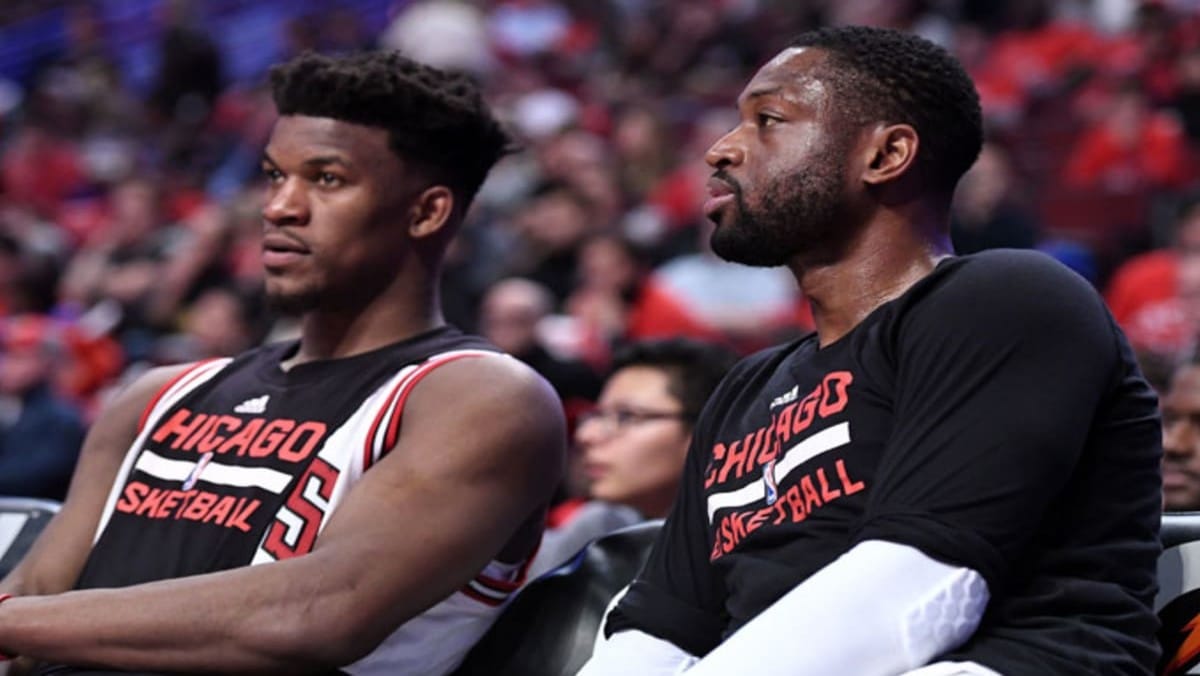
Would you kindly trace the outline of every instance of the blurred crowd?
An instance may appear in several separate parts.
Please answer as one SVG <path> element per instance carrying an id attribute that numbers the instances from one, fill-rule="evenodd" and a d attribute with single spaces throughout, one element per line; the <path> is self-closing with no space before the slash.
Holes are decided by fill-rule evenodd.
<path id="1" fill-rule="evenodd" d="M 1102 288 L 1157 383 L 1195 349 L 1200 321 L 1200 5 L 1190 0 L 812 0 L 804 3 L 775 0 L 396 0 L 376 26 L 355 2 L 327 3 L 270 28 L 281 33 L 279 61 L 308 49 L 333 52 L 381 46 L 476 76 L 520 143 L 486 183 L 445 269 L 443 305 L 450 322 L 481 333 L 547 375 L 572 413 L 595 401 L 615 350 L 637 339 L 682 335 L 719 342 L 742 354 L 808 331 L 812 321 L 788 271 L 747 268 L 721 262 L 707 249 L 708 225 L 699 212 L 706 177 L 703 150 L 735 122 L 734 98 L 755 68 L 803 29 L 855 22 L 909 29 L 951 49 L 966 65 L 981 91 L 989 143 L 956 195 L 952 236 L 960 254 L 995 247 L 1040 247 Z M 161 1 L 147 19 L 155 69 L 147 87 L 133 88 L 113 54 L 121 43 L 100 3 L 5 2 L 0 25 L 54 10 L 62 20 L 62 42 L 23 76 L 0 80 L 0 481 L 4 457 L 57 443 L 55 467 L 71 462 L 80 434 L 113 388 L 152 365 L 230 354 L 294 330 L 259 302 L 260 154 L 275 115 L 262 72 L 236 77 L 205 16 L 212 4 L 230 16 L 257 3 Z M 61 498 L 62 482 L 47 478 L 33 493 Z"/>

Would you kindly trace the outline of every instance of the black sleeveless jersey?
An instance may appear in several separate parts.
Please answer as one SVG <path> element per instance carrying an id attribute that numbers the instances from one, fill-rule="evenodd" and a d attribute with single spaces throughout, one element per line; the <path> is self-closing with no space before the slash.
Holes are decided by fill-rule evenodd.
<path id="1" fill-rule="evenodd" d="M 300 364 L 284 372 L 279 364 L 299 347 L 296 342 L 268 345 L 232 359 L 201 362 L 166 386 L 144 412 L 137 439 L 128 452 L 106 504 L 93 547 L 77 585 L 80 589 L 124 586 L 216 571 L 292 557 L 310 551 L 327 517 L 360 476 L 395 444 L 403 401 L 422 374 L 448 360 L 497 350 L 483 340 L 446 326 L 354 357 Z"/>

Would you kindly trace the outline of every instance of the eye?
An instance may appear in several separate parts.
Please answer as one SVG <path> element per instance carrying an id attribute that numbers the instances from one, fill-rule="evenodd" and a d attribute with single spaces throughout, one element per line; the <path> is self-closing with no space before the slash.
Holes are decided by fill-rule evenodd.
<path id="1" fill-rule="evenodd" d="M 283 173 L 276 168 L 268 166 L 264 166 L 262 169 L 262 173 L 269 183 L 275 183 L 283 179 Z"/>
<path id="2" fill-rule="evenodd" d="M 330 172 L 322 172 L 317 175 L 316 182 L 323 187 L 339 187 L 343 182 L 340 176 Z"/>
<path id="3" fill-rule="evenodd" d="M 621 408 L 617 408 L 612 410 L 611 414 L 615 422 L 618 427 L 623 427 L 634 421 L 637 417 L 636 413 L 628 409 Z"/>
<path id="4" fill-rule="evenodd" d="M 757 123 L 760 128 L 773 126 L 781 120 L 769 114 L 759 112 L 757 115 Z"/>

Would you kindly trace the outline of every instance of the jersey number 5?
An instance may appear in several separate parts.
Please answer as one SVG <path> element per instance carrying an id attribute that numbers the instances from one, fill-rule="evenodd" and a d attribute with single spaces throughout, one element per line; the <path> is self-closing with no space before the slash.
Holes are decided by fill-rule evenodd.
<path id="1" fill-rule="evenodd" d="M 338 470 L 319 457 L 315 457 L 298 482 L 266 534 L 262 548 L 278 560 L 285 559 L 308 553 L 312 548 L 328 508 L 333 489 L 339 474 Z"/>

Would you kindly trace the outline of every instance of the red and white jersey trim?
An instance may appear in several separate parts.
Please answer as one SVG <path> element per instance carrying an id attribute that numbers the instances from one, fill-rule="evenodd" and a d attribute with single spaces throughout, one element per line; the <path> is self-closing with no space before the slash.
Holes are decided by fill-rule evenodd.
<path id="1" fill-rule="evenodd" d="M 410 394 L 423 378 L 440 366 L 450 362 L 465 358 L 489 356 L 503 356 L 498 353 L 481 350 L 456 350 L 433 356 L 421 363 L 406 368 L 395 377 L 388 388 L 389 393 L 384 404 L 379 410 L 372 423 L 364 443 L 363 470 L 367 469 L 391 450 L 398 440 L 399 429 L 403 408 Z"/>

